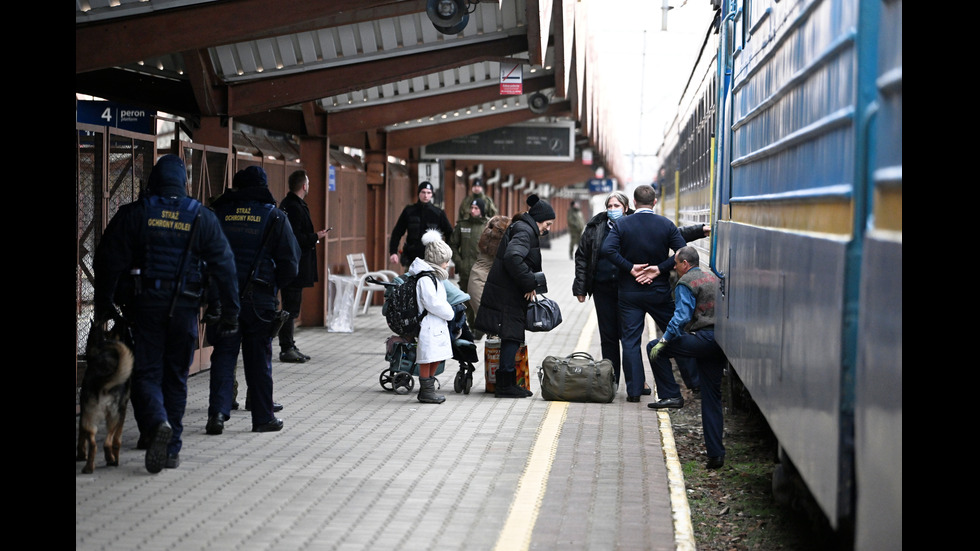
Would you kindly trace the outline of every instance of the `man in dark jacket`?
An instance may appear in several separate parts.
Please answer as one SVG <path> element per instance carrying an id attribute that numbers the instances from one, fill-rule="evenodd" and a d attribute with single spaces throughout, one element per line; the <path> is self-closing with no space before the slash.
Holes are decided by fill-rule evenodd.
<path id="1" fill-rule="evenodd" d="M 670 250 L 676 251 L 687 244 L 672 221 L 652 211 L 657 201 L 656 189 L 649 185 L 641 185 L 634 189 L 635 212 L 617 221 L 612 227 L 602 246 L 601 255 L 609 259 L 618 269 L 618 289 L 620 305 L 621 341 L 623 352 L 622 366 L 627 382 L 627 402 L 639 402 L 645 380 L 641 346 L 645 315 L 650 314 L 662 332 L 673 314 L 674 307 L 670 292 L 669 274 L 675 265 Z"/>
<path id="2" fill-rule="evenodd" d="M 438 229 L 443 236 L 451 236 L 454 231 L 445 212 L 441 209 L 432 204 L 434 189 L 433 185 L 427 181 L 422 181 L 418 187 L 418 202 L 409 205 L 404 208 L 392 231 L 389 245 L 390 263 L 395 264 L 400 264 L 407 269 L 416 258 L 424 258 L 424 248 L 421 239 L 427 229 Z M 404 234 L 405 240 L 403 250 L 399 254 L 399 244 Z"/>
<path id="3" fill-rule="evenodd" d="M 545 287 L 541 258 L 539 237 L 548 234 L 556 216 L 553 208 L 545 201 L 532 194 L 528 198 L 529 211 L 516 217 L 507 230 L 499 245 L 496 258 L 488 276 L 483 292 L 475 324 L 477 329 L 489 335 L 499 336 L 501 340 L 499 365 L 496 372 L 495 397 L 520 398 L 531 396 L 531 392 L 517 386 L 516 373 L 516 356 L 524 339 L 527 303 L 535 297 L 537 289 Z"/>
<path id="4" fill-rule="evenodd" d="M 296 347 L 294 337 L 295 320 L 299 316 L 302 299 L 302 289 L 313 286 L 318 280 L 318 272 L 316 246 L 328 233 L 329 229 L 315 230 L 311 218 L 310 211 L 305 199 L 309 191 L 309 179 L 306 170 L 297 170 L 289 175 L 289 192 L 281 202 L 279 208 L 286 213 L 301 254 L 297 277 L 280 291 L 283 310 L 289 312 L 290 318 L 283 325 L 278 336 L 280 349 L 279 360 L 285 362 L 302 363 L 310 359 Z"/>
<path id="5" fill-rule="evenodd" d="M 222 335 L 209 325 L 207 336 L 212 345 L 210 395 L 206 433 L 213 435 L 221 434 L 232 407 L 235 367 L 241 349 L 245 377 L 248 387 L 248 399 L 253 432 L 280 431 L 284 423 L 274 416 L 273 385 L 271 362 L 273 333 L 278 325 L 276 310 L 279 290 L 293 280 L 297 273 L 300 253 L 286 214 L 275 207 L 275 199 L 269 191 L 266 173 L 260 166 L 250 166 L 235 174 L 232 188 L 211 205 L 234 252 L 238 285 L 241 291 L 240 332 Z"/>
<path id="6" fill-rule="evenodd" d="M 101 321 L 117 315 L 115 304 L 120 304 L 132 324 L 135 342 L 131 395 L 135 418 L 146 446 L 145 467 L 151 473 L 178 466 L 187 393 L 187 377 L 198 339 L 198 317 L 203 289 L 203 261 L 221 294 L 224 310 L 215 332 L 222 334 L 237 331 L 239 307 L 238 284 L 232 251 L 215 215 L 186 194 L 187 172 L 183 161 L 177 155 L 163 155 L 151 171 L 147 190 L 139 200 L 121 207 L 109 223 L 95 251 L 95 317 Z M 134 291 L 124 297 L 120 292 L 124 286 Z"/>
<path id="7" fill-rule="evenodd" d="M 598 321 L 602 358 L 610 360 L 613 364 L 617 384 L 620 380 L 621 366 L 620 341 L 620 321 L 618 287 L 618 270 L 608 259 L 600 256 L 603 243 L 616 219 L 633 213 L 626 195 L 620 191 L 614 191 L 607 198 L 605 204 L 607 209 L 596 214 L 587 224 L 582 236 L 580 245 L 575 254 L 575 277 L 572 287 L 572 294 L 583 304 L 590 295 L 593 299 Z M 699 384 L 695 363 L 682 357 L 677 363 L 687 387 L 697 391 Z M 710 231 L 710 227 L 701 223 L 678 228 L 685 243 L 706 237 Z M 644 396 L 652 394 L 652 389 L 645 385 L 641 392 Z M 631 379 L 633 373 L 627 373 L 627 380 Z"/>

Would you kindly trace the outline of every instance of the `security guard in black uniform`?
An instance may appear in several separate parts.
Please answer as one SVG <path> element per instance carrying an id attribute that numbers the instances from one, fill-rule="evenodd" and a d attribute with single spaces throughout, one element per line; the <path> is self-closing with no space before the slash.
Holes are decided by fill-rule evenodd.
<path id="1" fill-rule="evenodd" d="M 443 210 L 432 203 L 434 188 L 431 182 L 423 181 L 418 186 L 418 202 L 412 204 L 405 207 L 392 231 L 389 246 L 390 262 L 394 264 L 399 263 L 406 268 L 411 265 L 415 258 L 423 258 L 425 249 L 421 239 L 427 229 L 437 229 L 445 236 L 451 236 L 454 230 Z M 402 237 L 407 232 L 405 243 L 400 255 L 398 247 Z"/>
<path id="2" fill-rule="evenodd" d="M 122 206 L 109 223 L 95 252 L 95 317 L 102 322 L 117 315 L 116 304 L 120 305 L 132 325 L 135 344 L 131 395 L 135 417 L 146 446 L 145 467 L 151 473 L 178 466 L 187 393 L 187 377 L 198 339 L 198 322 L 203 286 L 202 261 L 207 262 L 210 275 L 217 281 L 225 313 L 215 328 L 220 332 L 237 331 L 239 305 L 237 280 L 232 250 L 213 213 L 186 194 L 187 171 L 183 162 L 177 155 L 165 155 L 158 160 L 149 177 L 148 188 L 138 201 Z"/>
<path id="3" fill-rule="evenodd" d="M 217 327 L 209 325 L 207 331 L 208 340 L 212 343 L 209 408 L 206 434 L 217 435 L 223 432 L 225 420 L 229 419 L 233 399 L 234 373 L 241 348 L 251 412 L 253 432 L 280 431 L 284 423 L 273 415 L 272 339 L 288 316 L 288 312 L 277 310 L 279 290 L 297 276 L 300 251 L 286 214 L 275 206 L 275 200 L 268 188 L 267 175 L 260 166 L 250 166 L 235 174 L 232 188 L 213 202 L 212 208 L 217 216 L 234 253 L 241 304 L 239 319 L 240 331 L 230 335 L 220 335 Z"/>

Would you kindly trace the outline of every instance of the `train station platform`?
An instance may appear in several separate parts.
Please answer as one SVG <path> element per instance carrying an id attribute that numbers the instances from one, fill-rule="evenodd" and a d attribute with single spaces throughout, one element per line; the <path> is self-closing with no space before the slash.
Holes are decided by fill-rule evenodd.
<path id="1" fill-rule="evenodd" d="M 138 430 L 129 410 L 119 467 L 106 467 L 100 451 L 94 474 L 80 474 L 82 463 L 76 462 L 76 550 L 119 549 L 168 550 L 542 550 L 694 550 L 694 539 L 680 465 L 674 451 L 669 416 L 645 407 L 655 396 L 643 396 L 640 403 L 627 403 L 624 383 L 610 405 L 543 401 L 535 372 L 545 357 L 585 350 L 600 358 L 598 334 L 592 301 L 580 304 L 570 293 L 575 268 L 568 256 L 568 236 L 551 239 L 551 248 L 542 250 L 551 297 L 561 304 L 564 323 L 551 333 L 526 333 L 534 394 L 530 399 L 497 399 L 485 391 L 482 341 L 471 394 L 455 393 L 452 383 L 459 364 L 451 359 L 439 379 L 447 401 L 437 406 L 417 402 L 417 387 L 402 396 L 380 385 L 388 329 L 377 305 L 355 318 L 353 333 L 328 332 L 327 328 L 298 328 L 297 346 L 313 359 L 304 364 L 280 363 L 274 342 L 275 400 L 283 404 L 284 429 L 277 433 L 252 433 L 249 411 L 233 411 L 222 435 L 206 436 L 209 372 L 190 376 L 180 467 L 150 475 L 144 468 L 144 452 L 136 449 Z"/>

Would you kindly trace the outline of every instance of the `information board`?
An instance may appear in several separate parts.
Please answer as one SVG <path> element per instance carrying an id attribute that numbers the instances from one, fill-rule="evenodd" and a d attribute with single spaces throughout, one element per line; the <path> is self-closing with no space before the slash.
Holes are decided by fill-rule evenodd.
<path id="1" fill-rule="evenodd" d="M 551 123 L 530 123 L 503 127 L 422 146 L 420 154 L 422 158 L 437 159 L 535 160 L 546 161 L 573 161 L 575 157 L 575 121 L 560 121 Z"/>
<path id="2" fill-rule="evenodd" d="M 614 183 L 612 178 L 593 178 L 588 181 L 588 185 L 590 193 L 611 193 L 614 189 Z"/>

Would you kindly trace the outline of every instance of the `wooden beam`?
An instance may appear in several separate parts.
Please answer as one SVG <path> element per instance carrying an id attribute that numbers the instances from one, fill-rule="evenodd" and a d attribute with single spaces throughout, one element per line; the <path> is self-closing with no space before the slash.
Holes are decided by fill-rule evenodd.
<path id="1" fill-rule="evenodd" d="M 228 2 L 208 2 L 185 7 L 159 10 L 142 15 L 76 24 L 76 74 L 123 65 L 174 52 L 203 49 L 215 46 L 313 30 L 345 24 L 368 21 L 426 11 L 426 0 L 359 0 L 354 8 L 349 0 L 276 0 L 273 8 L 267 0 L 237 0 Z"/>
<path id="2" fill-rule="evenodd" d="M 500 88 L 497 82 L 490 85 L 420 98 L 363 107 L 358 107 L 330 113 L 331 121 L 330 130 L 332 136 L 375 129 L 421 117 L 426 117 L 494 101 L 500 99 Z M 553 78 L 549 75 L 524 80 L 524 94 L 536 92 L 553 86 Z"/>
<path id="3" fill-rule="evenodd" d="M 227 88 L 219 82 L 209 58 L 206 50 L 196 50 L 183 53 L 185 72 L 197 102 L 199 112 L 203 116 L 220 116 L 228 113 L 227 96 Z"/>
<path id="4" fill-rule="evenodd" d="M 430 74 L 472 63 L 509 56 L 527 51 L 527 35 L 516 35 L 491 41 L 451 47 L 409 55 L 389 57 L 373 61 L 268 78 L 234 85 L 229 88 L 231 115 L 237 117 L 275 108 L 297 104 L 339 94 Z"/>
<path id="5" fill-rule="evenodd" d="M 417 128 L 390 132 L 388 140 L 389 149 L 398 149 L 414 147 L 442 141 L 456 137 L 463 136 L 509 125 L 544 116 L 560 116 L 568 113 L 571 105 L 567 102 L 558 102 L 550 105 L 546 112 L 542 114 L 532 113 L 528 108 L 510 110 L 505 113 L 474 118 L 448 123 L 425 126 Z"/>

